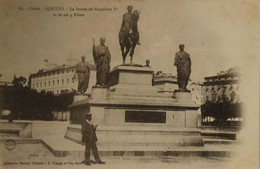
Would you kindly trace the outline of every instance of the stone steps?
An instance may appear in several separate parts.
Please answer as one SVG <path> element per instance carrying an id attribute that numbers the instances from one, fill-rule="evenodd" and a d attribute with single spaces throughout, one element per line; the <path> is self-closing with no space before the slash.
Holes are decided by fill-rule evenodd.
<path id="1" fill-rule="evenodd" d="M 236 140 L 236 133 L 234 132 L 225 132 L 217 131 L 213 132 L 211 131 L 205 132 L 207 131 L 202 131 L 201 134 L 203 137 L 204 138 L 211 139 L 209 138 L 214 139 L 225 139 L 232 140 Z"/>
<path id="2" fill-rule="evenodd" d="M 111 146 L 115 148 L 113 151 L 117 151 L 117 147 L 123 146 L 122 147 L 126 148 L 138 146 L 140 151 L 148 147 L 152 148 L 153 147 L 163 147 L 164 149 L 183 146 L 202 146 L 203 144 L 202 138 L 199 130 L 190 128 L 180 128 L 156 126 L 99 126 L 96 133 L 98 138 L 98 142 L 97 143 L 99 147 L 107 146 Z M 81 141 L 82 136 L 81 133 L 81 129 L 80 125 L 76 125 L 68 127 L 66 132 L 65 137 L 66 138 L 77 143 L 82 144 Z"/>
<path id="3" fill-rule="evenodd" d="M 122 96 L 126 97 L 130 96 L 129 97 L 133 96 L 140 97 L 149 97 L 164 98 L 171 98 L 172 100 L 172 96 L 168 95 L 161 94 L 156 92 L 143 92 L 141 91 L 137 92 L 133 90 L 134 91 L 127 91 L 129 92 L 124 91 L 120 92 L 111 92 L 109 93 L 109 97 L 116 96 Z"/>
<path id="4" fill-rule="evenodd" d="M 227 146 L 219 148 L 218 146 L 193 147 L 174 147 L 168 148 L 160 146 L 154 146 L 152 147 L 148 146 L 144 148 L 144 146 L 138 146 L 138 145 L 127 147 L 125 145 L 121 145 L 113 146 L 112 145 L 106 146 L 99 146 L 98 144 L 98 147 L 99 153 L 101 157 L 116 156 L 124 157 L 129 156 L 149 156 L 153 157 L 166 156 L 180 156 L 185 157 L 189 156 L 196 157 L 229 157 L 236 153 L 236 149 Z M 84 158 L 84 148 L 85 148 L 82 144 L 82 150 L 77 150 L 73 151 L 69 150 L 55 150 L 55 147 L 51 147 L 47 148 L 57 157 L 62 156 L 71 156 L 80 158 Z"/>
<path id="5" fill-rule="evenodd" d="M 31 123 L 17 122 L 11 122 L 13 123 L 7 122 L 0 122 L 0 131 L 1 135 L 6 136 L 17 136 L 26 138 L 27 137 L 32 137 L 32 123 L 30 122 Z"/>
<path id="6" fill-rule="evenodd" d="M 0 143 L 4 143 L 8 140 L 10 140 L 10 139 L 15 141 L 16 144 L 35 144 L 42 143 L 42 140 L 41 139 L 33 138 L 21 138 L 15 137 L 12 137 L 8 138 L 0 138 Z"/>
<path id="7" fill-rule="evenodd" d="M 10 132 L 4 133 L 6 132 L 0 132 L 0 136 L 1 138 L 12 137 L 18 137 L 19 135 L 19 131 L 15 132 Z"/>
<path id="8" fill-rule="evenodd" d="M 209 138 L 211 139 L 203 138 L 204 145 L 205 144 L 239 144 L 240 142 L 241 141 L 234 140 L 220 139 L 215 139 Z"/>
<path id="9" fill-rule="evenodd" d="M 118 100 L 123 101 L 121 100 L 134 101 L 139 100 L 139 102 L 141 101 L 150 103 L 153 102 L 169 103 L 170 104 L 174 102 L 176 102 L 176 100 L 172 98 L 168 97 L 162 97 L 160 98 L 156 97 L 142 96 L 144 97 L 136 96 L 127 96 L 117 95 L 113 95 L 109 97 L 109 100 Z"/>

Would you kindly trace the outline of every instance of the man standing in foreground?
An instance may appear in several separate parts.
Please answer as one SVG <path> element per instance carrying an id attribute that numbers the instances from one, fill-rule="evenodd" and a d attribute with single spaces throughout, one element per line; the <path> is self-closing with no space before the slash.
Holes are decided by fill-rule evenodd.
<path id="1" fill-rule="evenodd" d="M 191 61 L 189 55 L 189 54 L 184 51 L 184 46 L 185 45 L 181 44 L 179 46 L 180 51 L 176 53 L 175 57 L 174 66 L 178 67 L 177 68 L 177 81 L 179 88 L 180 91 L 183 92 L 189 92 L 186 87 L 188 83 L 189 78 L 191 73 Z"/>
<path id="2" fill-rule="evenodd" d="M 108 78 L 109 73 L 110 69 L 111 56 L 109 50 L 107 46 L 105 46 L 105 38 L 101 37 L 100 40 L 100 45 L 96 46 L 93 38 L 93 48 L 92 53 L 93 51 L 93 56 L 96 67 L 96 72 L 97 70 L 96 77 L 96 85 L 98 86 L 105 87 L 107 86 Z"/>
<path id="3" fill-rule="evenodd" d="M 82 162 L 87 165 L 91 165 L 91 163 L 104 164 L 106 163 L 102 161 L 101 162 L 96 144 L 97 139 L 96 132 L 97 125 L 94 126 L 90 121 L 91 121 L 92 117 L 90 113 L 86 114 L 86 120 L 83 120 L 82 125 L 82 142 L 86 143 L 85 144 L 85 160 Z M 95 162 L 91 160 L 90 159 L 90 150 L 92 150 L 92 153 L 95 159 Z"/>

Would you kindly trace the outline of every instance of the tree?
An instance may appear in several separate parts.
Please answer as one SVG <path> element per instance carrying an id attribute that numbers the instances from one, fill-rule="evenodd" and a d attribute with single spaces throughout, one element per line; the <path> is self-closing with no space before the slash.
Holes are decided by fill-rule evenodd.
<path id="1" fill-rule="evenodd" d="M 14 85 L 14 86 L 18 87 L 19 85 L 20 87 L 25 85 L 26 81 L 27 81 L 25 77 L 21 76 L 18 78 L 17 79 L 16 75 L 14 75 L 14 78 L 12 82 Z"/>
<path id="2" fill-rule="evenodd" d="M 21 76 L 18 79 L 15 75 L 12 82 L 15 86 L 8 86 L 0 87 L 0 95 L 2 99 L 0 101 L 0 105 L 1 105 L 0 109 L 7 109 L 11 111 L 11 113 L 9 116 L 10 122 L 14 119 L 38 120 L 52 120 L 52 111 L 68 111 L 68 107 L 73 101 L 73 97 L 76 92 L 71 92 L 65 91 L 59 95 L 55 95 L 51 92 L 42 91 L 38 92 L 35 90 L 30 88 L 30 86 L 24 86 L 27 79 Z"/>
<path id="3" fill-rule="evenodd" d="M 213 102 L 211 102 L 207 101 L 206 103 L 201 106 L 202 117 L 204 122 L 207 118 L 211 117 L 215 119 L 214 125 L 216 125 L 223 126 L 227 121 L 227 119 L 232 118 L 240 118 L 242 115 L 242 108 L 241 103 L 232 103 L 229 101 Z"/>

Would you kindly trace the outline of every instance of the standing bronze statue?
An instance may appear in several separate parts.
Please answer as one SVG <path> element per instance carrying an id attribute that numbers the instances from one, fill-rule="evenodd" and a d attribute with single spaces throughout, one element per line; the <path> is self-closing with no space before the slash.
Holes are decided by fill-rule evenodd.
<path id="1" fill-rule="evenodd" d="M 191 60 L 189 56 L 189 54 L 184 51 L 184 46 L 185 45 L 181 44 L 179 46 L 180 51 L 176 53 L 175 57 L 174 66 L 178 67 L 177 68 L 177 81 L 179 88 L 180 91 L 185 92 L 189 92 L 186 87 L 188 83 L 189 78 L 191 73 Z"/>
<path id="2" fill-rule="evenodd" d="M 85 56 L 81 56 L 81 60 L 76 66 L 76 71 L 74 76 L 75 77 L 73 78 L 78 80 L 78 94 L 84 94 L 86 91 L 88 87 L 89 83 L 90 72 L 90 68 L 89 67 L 85 61 Z"/>
<path id="3" fill-rule="evenodd" d="M 125 59 L 129 52 L 130 50 L 130 63 L 133 63 L 133 56 L 135 48 L 137 44 L 140 45 L 139 40 L 139 34 L 137 24 L 137 22 L 139 18 L 140 11 L 134 10 L 133 12 L 133 7 L 134 6 L 130 5 L 127 8 L 128 12 L 127 13 L 123 15 L 123 18 L 119 34 L 119 41 L 122 53 L 123 63 L 125 63 Z"/>
<path id="4" fill-rule="evenodd" d="M 100 45 L 96 46 L 95 47 L 95 42 L 93 38 L 93 48 L 92 53 L 93 51 L 93 56 L 96 67 L 96 85 L 98 86 L 105 87 L 107 86 L 108 78 L 109 73 L 110 69 L 111 56 L 109 50 L 107 46 L 105 46 L 105 38 L 101 37 L 103 38 L 100 38 Z"/>

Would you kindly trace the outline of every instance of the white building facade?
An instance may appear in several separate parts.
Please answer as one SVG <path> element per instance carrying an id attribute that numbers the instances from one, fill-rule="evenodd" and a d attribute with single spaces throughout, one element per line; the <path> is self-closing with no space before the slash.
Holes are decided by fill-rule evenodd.
<path id="1" fill-rule="evenodd" d="M 45 70 L 41 70 L 38 72 L 30 75 L 31 85 L 30 83 L 31 88 L 36 90 L 39 92 L 43 91 L 43 90 L 47 92 L 48 91 L 52 92 L 55 94 L 59 94 L 63 92 L 66 92 L 77 91 L 78 82 L 74 77 L 76 69 L 76 65 L 66 66 L 68 65 L 60 65 L 62 66 L 57 66 L 51 69 Z M 87 63 L 90 69 L 90 73 L 89 86 L 86 92 L 86 93 L 90 93 L 91 91 L 92 86 L 94 86 L 96 82 L 96 68 L 94 65 Z"/>
<path id="2" fill-rule="evenodd" d="M 226 100 L 224 101 L 229 101 L 233 103 L 240 102 L 240 95 L 239 74 L 238 70 L 236 68 L 232 68 L 225 72 L 220 72 L 218 75 L 214 76 L 205 77 L 204 80 L 205 80 L 203 84 L 203 91 L 204 103 L 207 101 L 216 102 Z"/>

